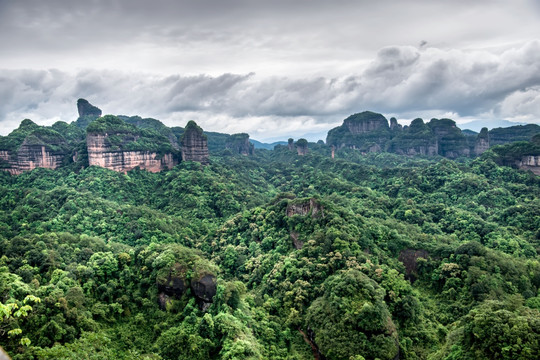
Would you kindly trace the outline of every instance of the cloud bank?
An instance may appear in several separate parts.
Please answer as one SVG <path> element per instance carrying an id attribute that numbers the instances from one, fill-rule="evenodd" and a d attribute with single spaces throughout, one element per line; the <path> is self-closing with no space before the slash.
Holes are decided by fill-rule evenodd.
<path id="1" fill-rule="evenodd" d="M 503 49 L 471 50 L 450 50 L 424 45 L 420 47 L 406 46 L 389 46 L 381 48 L 373 59 L 350 76 L 324 76 L 308 77 L 259 75 L 255 73 L 210 75 L 166 75 L 151 73 L 90 69 L 71 72 L 58 70 L 0 70 L 0 120 L 2 136 L 8 133 L 25 117 L 42 124 L 51 124 L 58 120 L 69 122 L 77 118 L 75 102 L 80 97 L 87 99 L 106 113 L 144 116 L 157 118 L 170 126 L 183 126 L 191 119 L 196 120 L 205 130 L 225 132 L 249 132 L 253 138 L 262 139 L 300 135 L 307 132 L 323 132 L 341 122 L 348 115 L 365 110 L 370 110 L 404 119 L 451 116 L 455 119 L 504 119 L 538 123 L 540 118 L 540 41 L 536 40 L 507 46 Z"/>

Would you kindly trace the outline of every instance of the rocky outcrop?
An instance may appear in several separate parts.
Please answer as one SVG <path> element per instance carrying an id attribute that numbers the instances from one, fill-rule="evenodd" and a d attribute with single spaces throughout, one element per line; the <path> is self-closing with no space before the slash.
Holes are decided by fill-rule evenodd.
<path id="1" fill-rule="evenodd" d="M 386 147 L 386 143 L 390 140 L 391 134 L 387 119 L 383 115 L 367 111 L 352 115 L 345 119 L 342 125 L 329 131 L 326 141 L 327 145 L 336 147 L 336 149 L 347 148 L 356 149 L 365 152 L 380 152 Z"/>
<path id="2" fill-rule="evenodd" d="M 362 113 L 353 115 L 344 120 L 344 124 L 348 129 L 351 134 L 355 135 L 359 134 L 363 134 L 373 132 L 380 129 L 388 129 L 388 121 L 383 115 L 367 111 Z"/>
<path id="3" fill-rule="evenodd" d="M 181 139 L 181 145 L 182 161 L 193 161 L 205 164 L 209 163 L 209 155 L 206 135 L 204 135 L 203 130 L 193 121 L 189 121 L 185 128 L 184 132 Z"/>
<path id="4" fill-rule="evenodd" d="M 438 154 L 438 143 L 437 139 L 433 134 L 430 129 L 423 121 L 420 117 L 412 121 L 410 125 L 395 135 L 393 139 L 388 144 L 387 148 L 389 152 L 405 155 L 413 156 L 420 155 L 434 156 Z"/>
<path id="5" fill-rule="evenodd" d="M 112 115 L 106 115 L 90 124 L 87 130 L 87 136 L 86 140 L 89 166 L 98 166 L 120 172 L 126 172 L 138 167 L 151 172 L 157 172 L 174 167 L 177 163 L 174 149 L 168 138 L 156 132 L 137 128 Z"/>
<path id="6" fill-rule="evenodd" d="M 506 144 L 513 142 L 520 141 L 530 141 L 536 134 L 540 134 L 540 126 L 535 124 L 530 124 L 526 125 L 520 125 L 504 128 L 496 128 L 489 131 L 490 146 Z"/>
<path id="7" fill-rule="evenodd" d="M 61 166 L 69 150 L 68 145 L 62 135 L 50 128 L 37 125 L 30 120 L 26 119 L 21 123 L 20 127 L 7 136 L 0 139 L 0 169 L 15 175 L 40 167 L 44 168 L 55 169 Z"/>
<path id="8" fill-rule="evenodd" d="M 319 217 L 324 217 L 324 208 L 314 197 L 309 199 L 296 199 L 289 202 L 286 209 L 286 215 L 289 217 L 296 215 L 305 216 L 309 214 L 314 218 Z"/>
<path id="9" fill-rule="evenodd" d="M 474 149 L 474 154 L 478 156 L 479 155 L 480 155 L 484 152 L 489 149 L 490 145 L 489 138 L 489 134 L 488 130 L 486 127 L 482 128 L 476 139 Z"/>
<path id="10" fill-rule="evenodd" d="M 398 123 L 396 118 L 394 117 L 393 116 L 390 120 L 390 130 L 394 131 L 398 131 L 402 130 L 402 125 Z"/>
<path id="11" fill-rule="evenodd" d="M 289 150 L 292 151 L 294 150 L 294 140 L 293 138 L 289 138 L 288 141 L 288 145 L 287 145 Z"/>
<path id="12" fill-rule="evenodd" d="M 172 153 L 160 155 L 156 152 L 144 151 L 132 151 L 114 150 L 108 143 L 108 137 L 118 135 L 117 134 L 87 134 L 87 140 L 88 160 L 90 166 L 98 166 L 120 172 L 126 172 L 138 168 L 153 172 L 158 172 L 167 169 L 171 169 L 179 162 L 174 158 Z M 137 140 L 134 136 L 133 141 Z"/>
<path id="13" fill-rule="evenodd" d="M 85 99 L 78 99 L 77 104 L 77 108 L 79 116 L 77 120 L 73 124 L 80 128 L 84 130 L 88 127 L 90 123 L 98 118 L 102 115 L 102 111 L 97 107 L 91 104 Z"/>
<path id="14" fill-rule="evenodd" d="M 12 154 L 8 151 L 0 151 L 0 159 L 9 164 L 9 167 L 5 168 L 5 170 L 13 175 L 17 175 L 27 171 L 30 171 L 39 167 L 44 168 L 55 169 L 62 165 L 65 153 L 55 154 L 45 145 L 31 145 L 23 143 L 19 150 L 16 154 Z"/>
<path id="15" fill-rule="evenodd" d="M 245 133 L 241 133 L 239 134 L 235 134 L 231 135 L 226 143 L 226 149 L 230 149 L 234 154 L 240 154 L 246 156 L 253 155 L 254 151 L 254 146 L 249 140 L 249 135 Z"/>
<path id="16" fill-rule="evenodd" d="M 540 155 L 526 155 L 528 156 L 523 156 L 521 159 L 516 162 L 516 164 L 519 169 L 532 171 L 535 175 L 540 175 Z"/>
<path id="17" fill-rule="evenodd" d="M 448 158 L 456 158 L 462 156 L 469 156 L 470 152 L 467 140 L 466 138 L 453 120 L 449 119 L 433 119 L 426 125 L 430 128 L 437 140 L 438 146 L 438 154 Z"/>
<path id="18" fill-rule="evenodd" d="M 80 117 L 85 116 L 92 115 L 98 117 L 102 115 L 102 111 L 98 107 L 91 105 L 87 100 L 80 98 L 82 99 L 78 99 L 77 104 L 78 113 Z"/>
<path id="19" fill-rule="evenodd" d="M 297 154 L 301 156 L 303 156 L 307 154 L 308 152 L 308 141 L 305 139 L 302 138 L 298 140 L 295 145 L 296 145 Z"/>
<path id="20" fill-rule="evenodd" d="M 205 274 L 197 278 L 192 279 L 191 284 L 191 289 L 199 304 L 199 305 L 204 312 L 213 301 L 213 297 L 216 295 L 217 289 L 217 280 L 215 276 L 211 274 Z"/>

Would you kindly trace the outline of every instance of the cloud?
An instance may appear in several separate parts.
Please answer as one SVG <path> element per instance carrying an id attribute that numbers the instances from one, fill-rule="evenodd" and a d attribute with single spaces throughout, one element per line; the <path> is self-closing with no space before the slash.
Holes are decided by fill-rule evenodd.
<path id="1" fill-rule="evenodd" d="M 206 130 L 231 132 L 248 131 L 267 138 L 316 130 L 338 123 L 349 114 L 365 110 L 372 110 L 387 114 L 411 114 L 441 117 L 452 113 L 458 118 L 503 118 L 533 121 L 540 120 L 540 40 L 511 46 L 503 51 L 480 51 L 448 50 L 432 47 L 393 46 L 382 48 L 371 62 L 355 76 L 298 78 L 290 76 L 261 76 L 253 73 L 212 75 L 165 75 L 136 72 L 88 69 L 73 73 L 56 70 L 0 70 L 0 120 L 4 134 L 8 133 L 16 122 L 28 117 L 40 123 L 49 124 L 59 119 L 69 122 L 77 118 L 75 103 L 78 97 L 87 99 L 107 113 L 144 116 L 158 118 L 169 125 L 184 126 L 189 119 L 195 119 Z"/>

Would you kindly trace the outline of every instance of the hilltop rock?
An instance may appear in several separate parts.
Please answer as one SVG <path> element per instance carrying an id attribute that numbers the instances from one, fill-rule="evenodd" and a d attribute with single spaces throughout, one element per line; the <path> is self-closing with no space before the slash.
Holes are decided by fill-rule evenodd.
<path id="1" fill-rule="evenodd" d="M 102 111 L 98 107 L 94 106 L 87 101 L 87 100 L 81 98 L 77 100 L 77 105 L 78 113 L 80 117 L 90 115 L 94 115 L 98 117 L 102 115 Z"/>
<path id="2" fill-rule="evenodd" d="M 24 172 L 32 170 L 38 167 L 55 169 L 62 165 L 64 159 L 69 152 L 69 145 L 63 136 L 58 132 L 49 127 L 38 126 L 29 119 L 25 119 L 18 128 L 5 137 L 0 137 L 0 168 L 14 175 L 20 174 Z"/>
<path id="3" fill-rule="evenodd" d="M 394 131 L 398 131 L 402 130 L 402 125 L 398 123 L 396 118 L 394 117 L 393 116 L 390 120 L 390 130 Z"/>
<path id="4" fill-rule="evenodd" d="M 530 124 L 526 125 L 521 125 L 513 126 L 505 128 L 496 128 L 489 131 L 490 146 L 506 144 L 517 141 L 530 141 L 536 134 L 540 134 L 540 126 L 535 124 Z"/>
<path id="5" fill-rule="evenodd" d="M 475 155 L 479 155 L 488 150 L 490 146 L 489 135 L 488 129 L 485 127 L 483 128 L 482 128 L 476 139 L 475 143 L 474 150 Z"/>
<path id="6" fill-rule="evenodd" d="M 185 128 L 181 138 L 181 145 L 182 161 L 195 161 L 204 164 L 209 163 L 209 155 L 208 151 L 207 138 L 202 129 L 193 121 L 189 121 Z"/>
<path id="7" fill-rule="evenodd" d="M 410 125 L 397 134 L 388 144 L 388 151 L 391 152 L 403 155 L 408 155 L 412 156 L 419 155 L 424 155 L 433 156 L 438 154 L 438 143 L 437 139 L 433 134 L 430 128 L 425 124 L 421 118 L 417 118 L 412 121 Z"/>
<path id="8" fill-rule="evenodd" d="M 169 139 L 154 131 L 137 128 L 112 115 L 107 115 L 91 123 L 87 129 L 87 145 L 89 166 L 98 166 L 121 172 L 126 172 L 137 167 L 152 172 L 157 172 L 174 167 L 178 162 L 175 155 L 175 151 Z"/>
<path id="9" fill-rule="evenodd" d="M 386 143 L 390 140 L 390 128 L 387 120 L 383 115 L 367 111 L 352 115 L 345 119 L 342 125 L 329 131 L 326 141 L 326 145 L 335 146 L 338 150 L 345 147 L 359 150 L 365 152 L 378 152 L 385 148 Z"/>
<path id="10" fill-rule="evenodd" d="M 291 200 L 287 206 L 286 211 L 286 215 L 289 217 L 296 215 L 305 216 L 309 214 L 314 218 L 319 217 L 324 217 L 324 208 L 317 200 L 313 198 L 307 199 L 299 199 Z"/>
<path id="11" fill-rule="evenodd" d="M 232 134 L 226 143 L 226 149 L 230 149 L 233 153 L 242 155 L 247 156 L 253 155 L 254 151 L 254 146 L 249 140 L 249 135 L 245 133 L 241 133 L 237 134 Z"/>
<path id="12" fill-rule="evenodd" d="M 456 158 L 462 156 L 469 156 L 470 152 L 467 140 L 466 138 L 453 120 L 449 119 L 433 119 L 427 124 L 437 139 L 438 145 L 438 154 L 448 158 Z"/>
<path id="13" fill-rule="evenodd" d="M 298 140 L 295 145 L 296 145 L 297 153 L 298 155 L 303 156 L 307 154 L 308 152 L 308 141 L 305 139 L 302 138 Z"/>
<path id="14" fill-rule="evenodd" d="M 217 294 L 217 280 L 215 276 L 211 274 L 204 274 L 198 278 L 192 279 L 191 284 L 191 289 L 193 293 L 197 299 L 202 310 L 205 311 L 208 307 L 213 301 L 213 297 Z"/>

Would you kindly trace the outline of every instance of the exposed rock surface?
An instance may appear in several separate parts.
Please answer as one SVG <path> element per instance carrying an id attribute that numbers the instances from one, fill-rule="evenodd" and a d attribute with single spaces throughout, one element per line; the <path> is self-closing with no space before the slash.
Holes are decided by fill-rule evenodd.
<path id="1" fill-rule="evenodd" d="M 86 140 L 89 166 L 94 165 L 121 172 L 127 172 L 137 167 L 152 172 L 157 172 L 174 167 L 178 162 L 174 155 L 174 149 L 168 139 L 159 134 L 138 129 L 134 126 L 126 123 L 117 117 L 111 115 L 107 115 L 93 122 L 87 129 L 87 136 Z"/>
<path id="2" fill-rule="evenodd" d="M 55 169 L 62 165 L 63 161 L 69 150 L 68 144 L 61 134 L 51 128 L 39 126 L 34 123 L 30 120 L 26 119 L 21 123 L 20 127 L 7 136 L 1 138 L 0 145 L 0 163 L 1 169 L 15 175 L 40 167 L 44 168 Z"/>
<path id="3" fill-rule="evenodd" d="M 90 166 L 94 165 L 120 172 L 127 172 L 137 167 L 152 172 L 158 172 L 166 169 L 170 169 L 178 164 L 171 153 L 160 155 L 155 152 L 143 151 L 131 151 L 113 150 L 107 143 L 107 138 L 117 134 L 87 134 L 88 161 Z"/>
<path id="4" fill-rule="evenodd" d="M 229 139 L 226 143 L 226 148 L 231 150 L 233 153 L 242 155 L 247 156 L 253 155 L 254 151 L 254 146 L 249 140 L 249 135 L 245 133 L 235 134 L 231 135 Z"/>
<path id="5" fill-rule="evenodd" d="M 91 105 L 87 100 L 80 98 L 82 99 L 78 99 L 77 104 L 78 113 L 80 117 L 90 115 L 94 115 L 98 117 L 102 115 L 102 111 L 98 107 Z"/>
<path id="6" fill-rule="evenodd" d="M 206 135 L 203 134 L 203 130 L 193 121 L 189 121 L 185 128 L 184 132 L 181 139 L 181 145 L 182 161 L 195 161 L 206 165 L 209 161 L 209 155 Z"/>
<path id="7" fill-rule="evenodd" d="M 475 144 L 474 151 L 475 155 L 480 155 L 484 152 L 489 149 L 490 145 L 488 128 L 484 127 L 485 128 L 482 128 L 476 139 Z"/>
<path id="8" fill-rule="evenodd" d="M 532 171 L 535 175 L 540 175 L 540 155 L 528 155 L 522 157 L 521 160 L 517 161 L 517 165 L 519 169 Z"/>
<path id="9" fill-rule="evenodd" d="M 391 138 L 390 128 L 387 120 L 383 115 L 367 111 L 355 114 L 345 119 L 342 125 L 329 131 L 326 141 L 327 145 L 336 147 L 336 149 L 346 148 L 357 149 L 364 152 L 379 152 L 383 150 L 386 144 Z"/>
<path id="10" fill-rule="evenodd" d="M 307 154 L 308 152 L 308 141 L 305 139 L 302 138 L 298 140 L 295 145 L 296 145 L 297 153 L 298 155 L 303 156 Z"/>
<path id="11" fill-rule="evenodd" d="M 344 124 L 348 129 L 350 133 L 354 135 L 358 134 L 362 134 L 374 131 L 380 129 L 388 129 L 388 121 L 383 115 L 371 112 L 364 112 L 359 114 L 353 115 L 344 120 Z"/>
<path id="12" fill-rule="evenodd" d="M 298 215 L 305 216 L 311 213 L 312 218 L 319 217 L 324 217 L 324 207 L 314 198 L 309 199 L 296 199 L 291 201 L 288 205 L 286 209 L 286 214 L 289 218 L 294 215 Z"/>
<path id="13" fill-rule="evenodd" d="M 168 304 L 169 304 L 173 298 L 180 299 L 187 289 L 185 281 L 185 277 L 186 269 L 180 263 L 175 263 L 173 267 L 169 271 L 166 278 L 157 280 L 157 284 L 159 293 L 158 302 L 162 309 L 166 309 Z"/>
<path id="14" fill-rule="evenodd" d="M 205 274 L 197 279 L 192 279 L 191 284 L 191 289 L 193 293 L 197 299 L 203 311 L 206 310 L 209 304 L 213 302 L 213 298 L 216 294 L 217 290 L 217 281 L 215 276 L 211 274 Z"/>
<path id="15" fill-rule="evenodd" d="M 438 143 L 438 154 L 450 158 L 456 158 L 460 156 L 469 156 L 470 152 L 467 140 L 466 138 L 453 120 L 447 119 L 433 119 L 427 124 L 435 136 Z"/>

